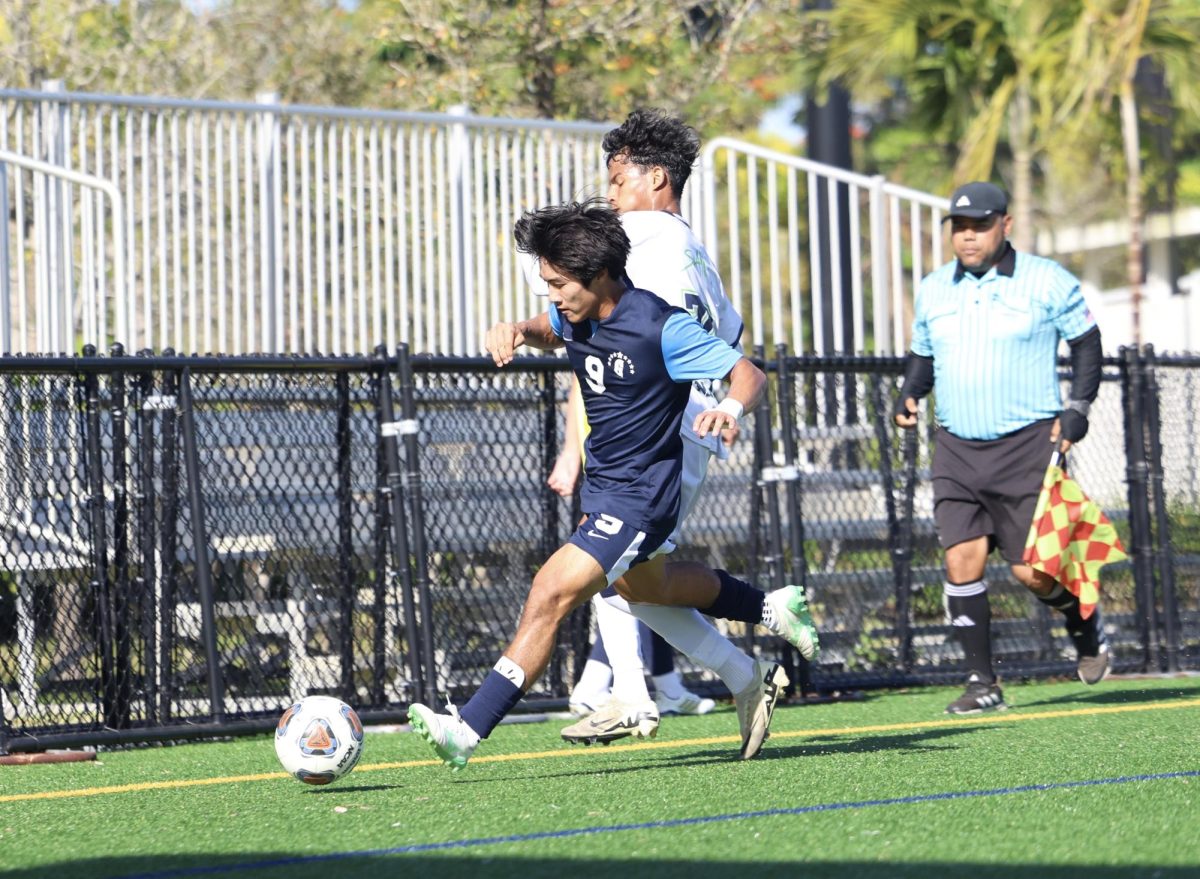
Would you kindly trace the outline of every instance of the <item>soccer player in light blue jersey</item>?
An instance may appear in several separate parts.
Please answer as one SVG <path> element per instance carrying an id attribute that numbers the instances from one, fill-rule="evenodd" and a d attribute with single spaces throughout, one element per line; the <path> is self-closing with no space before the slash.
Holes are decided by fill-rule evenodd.
<path id="1" fill-rule="evenodd" d="M 816 652 L 816 633 L 804 606 L 796 607 L 791 588 L 766 594 L 726 574 L 710 579 L 667 576 L 664 562 L 680 512 L 682 448 L 679 426 L 695 380 L 729 380 L 729 392 L 721 403 L 696 415 L 691 427 L 700 436 L 719 434 L 760 401 L 766 380 L 761 370 L 683 311 L 630 284 L 624 270 L 631 245 L 619 219 L 606 202 L 597 200 L 525 213 L 514 230 L 521 250 L 538 256 L 541 274 L 549 289 L 550 309 L 526 322 L 497 324 L 487 334 L 486 347 L 499 367 L 511 363 L 514 349 L 524 344 L 547 350 L 565 346 L 573 370 L 579 379 L 590 426 L 582 502 L 585 518 L 568 541 L 549 558 L 534 577 L 514 639 L 480 687 L 460 711 L 451 705 L 444 715 L 416 702 L 409 709 L 410 722 L 449 767 L 459 770 L 545 669 L 562 619 L 598 591 L 614 585 L 628 601 L 702 609 L 712 615 L 768 626 L 809 656 Z M 757 755 L 766 737 L 771 714 L 786 677 L 774 663 L 767 670 L 755 723 L 743 724 L 742 759 Z M 649 723 L 649 718 L 631 717 L 631 724 Z"/>
<path id="2" fill-rule="evenodd" d="M 984 572 L 989 551 L 997 547 L 1016 578 L 1042 602 L 1063 614 L 1077 654 L 1077 676 L 1089 686 L 1105 678 L 1112 662 L 1098 609 L 1084 621 L 1078 600 L 1051 577 L 1023 563 L 1023 553 L 1045 470 L 1055 450 L 1063 452 L 1087 435 L 1089 407 L 1097 395 L 1101 378 L 1102 350 L 1100 331 L 1080 292 L 1079 281 L 1054 261 L 1016 251 L 1007 239 L 1012 223 L 1005 192 L 988 182 L 963 184 L 952 195 L 948 217 L 955 260 L 923 278 L 916 297 L 911 349 L 895 421 L 903 429 L 916 427 L 918 399 L 936 390 L 937 435 L 932 468 L 935 526 L 945 554 L 946 579 L 944 593 L 948 617 L 962 646 L 969 672 L 965 693 L 946 708 L 948 713 L 965 714 L 1007 707 L 992 667 L 989 606 Z M 1067 403 L 1061 403 L 1056 356 L 1062 339 L 1069 345 L 1073 376 Z"/>

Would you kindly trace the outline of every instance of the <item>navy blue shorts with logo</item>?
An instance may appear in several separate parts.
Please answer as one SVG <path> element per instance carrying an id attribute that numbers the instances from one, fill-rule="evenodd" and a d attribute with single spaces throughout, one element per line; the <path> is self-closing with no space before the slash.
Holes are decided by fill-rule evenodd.
<path id="1" fill-rule="evenodd" d="M 593 513 L 588 515 L 571 536 L 568 542 L 578 547 L 593 557 L 605 572 L 607 583 L 610 586 L 633 566 L 656 556 L 672 552 L 676 547 L 670 538 L 670 532 L 643 532 L 610 514 L 602 513 Z"/>

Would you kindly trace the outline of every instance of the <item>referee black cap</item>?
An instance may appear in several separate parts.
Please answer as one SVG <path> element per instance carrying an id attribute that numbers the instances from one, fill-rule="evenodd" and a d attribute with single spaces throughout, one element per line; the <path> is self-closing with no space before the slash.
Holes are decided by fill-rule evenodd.
<path id="1" fill-rule="evenodd" d="M 999 187 L 987 182 L 978 181 L 965 184 L 955 189 L 950 198 L 950 206 L 947 217 L 960 217 L 980 219 L 996 215 L 1004 216 L 1007 212 L 1008 200 L 1006 193 Z"/>

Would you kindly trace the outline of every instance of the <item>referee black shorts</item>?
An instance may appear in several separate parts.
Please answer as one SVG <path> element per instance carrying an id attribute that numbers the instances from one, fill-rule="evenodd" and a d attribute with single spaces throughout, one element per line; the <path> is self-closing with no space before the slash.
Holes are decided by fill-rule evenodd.
<path id="1" fill-rule="evenodd" d="M 1034 423 L 995 440 L 970 440 L 959 438 L 943 428 L 937 432 L 932 465 L 935 526 L 942 549 L 983 536 L 989 536 L 989 549 L 998 548 L 1002 557 L 1011 564 L 1023 564 L 1022 557 L 1045 472 L 1055 447 L 1049 442 L 1054 419 Z"/>

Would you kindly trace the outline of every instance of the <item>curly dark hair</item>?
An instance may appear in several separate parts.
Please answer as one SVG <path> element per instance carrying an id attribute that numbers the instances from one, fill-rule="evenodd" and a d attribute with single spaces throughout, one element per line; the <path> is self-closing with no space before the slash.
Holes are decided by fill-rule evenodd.
<path id="1" fill-rule="evenodd" d="M 606 164 L 619 157 L 644 170 L 658 165 L 666 170 L 675 197 L 680 198 L 700 149 L 700 140 L 696 131 L 680 119 L 656 108 L 640 108 L 632 111 L 621 125 L 607 132 L 602 141 Z"/>
<path id="2" fill-rule="evenodd" d="M 616 213 L 605 199 L 594 198 L 583 202 L 573 202 L 526 212 L 515 222 L 514 233 L 518 251 L 539 257 L 587 287 L 604 269 L 614 281 L 623 278 L 631 245 L 628 237 Z"/>

